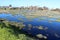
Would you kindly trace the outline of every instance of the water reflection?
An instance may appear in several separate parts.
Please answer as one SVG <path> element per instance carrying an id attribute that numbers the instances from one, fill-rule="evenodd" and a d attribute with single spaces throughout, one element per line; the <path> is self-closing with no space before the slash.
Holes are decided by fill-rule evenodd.
<path id="1" fill-rule="evenodd" d="M 31 19 L 31 22 L 30 20 L 29 22 L 30 19 L 27 19 L 25 16 L 19 15 L 18 14 L 13 16 L 12 14 L 6 14 L 2 13 L 1 15 L 0 13 L 0 19 L 4 19 L 8 20 L 12 22 L 17 22 L 19 23 L 15 25 L 17 26 L 21 26 L 25 28 L 21 29 L 23 30 L 30 34 L 39 36 L 39 38 L 43 38 L 47 39 L 47 38 L 51 40 L 53 37 L 54 40 L 58 38 L 60 38 L 60 30 L 59 32 L 60 28 L 60 22 L 56 22 L 56 19 L 54 18 L 42 17 Z M 16 24 L 12 23 L 10 24 L 14 25 Z M 42 18 L 43 18 L 43 19 L 42 20 Z M 23 23 L 20 23 L 21 22 Z M 57 34 L 56 35 L 56 33 L 57 33 Z"/>

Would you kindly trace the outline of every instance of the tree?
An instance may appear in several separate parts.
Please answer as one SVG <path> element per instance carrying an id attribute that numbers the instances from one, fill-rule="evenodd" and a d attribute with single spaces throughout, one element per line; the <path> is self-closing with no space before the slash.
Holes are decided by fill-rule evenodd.
<path id="1" fill-rule="evenodd" d="M 43 9 L 45 10 L 49 10 L 47 9 L 49 8 L 44 6 Z"/>
<path id="2" fill-rule="evenodd" d="M 9 6 L 10 7 L 12 7 L 11 3 Z"/>

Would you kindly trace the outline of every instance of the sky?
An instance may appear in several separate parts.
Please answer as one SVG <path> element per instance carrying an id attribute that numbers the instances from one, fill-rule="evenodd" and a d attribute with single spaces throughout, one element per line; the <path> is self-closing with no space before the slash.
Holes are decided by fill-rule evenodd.
<path id="1" fill-rule="evenodd" d="M 0 0 L 0 6 L 7 6 L 11 4 L 13 7 L 18 7 L 25 6 L 23 7 L 35 6 L 41 7 L 45 6 L 49 8 L 60 8 L 60 0 Z"/>

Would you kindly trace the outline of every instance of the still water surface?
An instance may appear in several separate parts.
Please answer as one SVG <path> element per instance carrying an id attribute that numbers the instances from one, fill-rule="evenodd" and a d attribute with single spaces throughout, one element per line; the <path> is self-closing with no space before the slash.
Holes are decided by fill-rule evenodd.
<path id="1" fill-rule="evenodd" d="M 29 19 L 28 20 L 25 16 L 19 15 L 18 14 L 13 16 L 12 14 L 7 14 L 3 13 L 1 14 L 0 15 L 0 20 L 1 18 L 4 19 L 9 20 L 9 21 L 22 22 L 22 20 L 24 20 L 23 21 L 26 26 L 27 27 L 23 28 L 23 30 L 29 33 L 34 36 L 35 35 L 39 34 L 43 34 L 43 35 L 47 36 L 48 40 L 60 40 L 60 22 L 56 22 L 56 18 L 52 18 L 44 17 L 40 17 L 32 19 L 31 20 L 30 22 Z M 45 29 L 41 30 L 37 27 L 42 26 L 44 28 L 46 28 L 46 31 Z M 28 27 L 29 29 L 28 24 L 31 24 L 32 26 L 32 27 L 29 31 Z M 43 18 L 43 20 L 40 19 Z M 23 19 L 21 20 L 19 20 L 19 19 Z"/>

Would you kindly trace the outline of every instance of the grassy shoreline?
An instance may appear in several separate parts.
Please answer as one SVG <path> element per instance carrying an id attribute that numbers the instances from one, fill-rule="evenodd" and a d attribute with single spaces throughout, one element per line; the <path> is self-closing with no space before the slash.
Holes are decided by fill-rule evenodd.
<path id="1" fill-rule="evenodd" d="M 32 37 L 31 37 L 22 30 L 21 30 L 17 27 L 15 26 L 17 25 L 10 25 L 12 24 L 7 21 L 2 21 L 4 22 L 0 22 L 0 40 L 36 40 L 36 38 Z"/>

